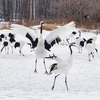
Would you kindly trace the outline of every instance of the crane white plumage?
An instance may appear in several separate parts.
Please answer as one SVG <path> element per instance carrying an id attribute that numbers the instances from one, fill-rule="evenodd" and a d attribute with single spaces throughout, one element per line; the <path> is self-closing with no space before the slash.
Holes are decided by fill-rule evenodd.
<path id="1" fill-rule="evenodd" d="M 23 52 L 22 54 L 22 49 L 26 43 L 26 41 L 20 40 L 21 41 L 16 41 L 14 45 L 15 48 L 19 47 L 19 52 L 20 56 L 23 55 L 24 56 Z"/>
<path id="2" fill-rule="evenodd" d="M 47 57 L 45 58 L 52 58 L 58 62 L 53 64 L 52 64 L 50 68 L 50 73 L 49 71 L 50 75 L 52 73 L 56 73 L 57 74 L 54 78 L 54 82 L 52 87 L 52 91 L 54 89 L 56 78 L 61 74 L 65 74 L 65 82 L 67 90 L 68 90 L 67 79 L 68 72 L 71 67 L 72 67 L 73 63 L 73 57 L 72 52 L 73 54 L 71 46 L 76 46 L 74 42 L 70 44 L 69 47 L 71 54 L 70 52 L 70 56 L 69 59 L 63 59 L 60 57 L 53 56 Z"/>
<path id="3" fill-rule="evenodd" d="M 97 39 L 98 31 L 97 31 L 95 36 L 93 36 L 89 39 L 93 39 L 94 43 Z"/>
<path id="4" fill-rule="evenodd" d="M 97 31 L 95 36 L 90 37 L 92 38 L 87 39 L 85 48 L 87 49 L 88 53 L 89 61 L 91 61 L 90 57 L 92 56 L 94 59 L 94 49 L 98 54 L 98 51 L 96 47 L 96 43 L 98 32 L 99 31 Z"/>
<path id="5" fill-rule="evenodd" d="M 84 47 L 86 40 L 86 39 L 81 37 L 81 32 L 79 30 L 79 37 L 76 37 L 75 42 L 77 45 L 78 50 L 79 48 L 79 53 L 82 53 L 82 48 Z"/>
<path id="6" fill-rule="evenodd" d="M 89 61 L 91 61 L 90 57 L 92 56 L 94 59 L 94 49 L 98 54 L 98 49 L 97 51 L 95 40 L 94 40 L 91 38 L 87 40 L 86 43 L 85 49 L 86 48 L 88 52 Z"/>
<path id="7" fill-rule="evenodd" d="M 45 73 L 47 73 L 47 71 L 45 63 L 45 56 L 46 56 L 48 51 L 50 51 L 50 49 L 56 42 L 60 42 L 59 39 L 59 38 L 63 38 L 68 36 L 70 33 L 71 32 L 75 29 L 75 22 L 73 22 L 73 21 L 59 28 L 54 30 L 55 31 L 50 32 L 50 34 L 44 39 L 43 40 L 42 31 L 42 26 L 44 23 L 44 21 L 41 21 L 40 24 L 41 28 L 40 29 L 40 36 L 38 37 L 34 31 L 34 30 L 31 29 L 27 27 L 20 25 L 16 24 L 12 24 L 11 26 L 14 33 L 18 33 L 21 34 L 26 37 L 30 40 L 32 44 L 32 48 L 35 48 L 36 46 L 36 52 L 35 50 L 36 57 L 35 64 L 35 68 L 34 72 L 37 72 L 37 59 L 42 59 L 40 58 L 44 59 L 43 63 L 44 62 L 45 69 Z"/>

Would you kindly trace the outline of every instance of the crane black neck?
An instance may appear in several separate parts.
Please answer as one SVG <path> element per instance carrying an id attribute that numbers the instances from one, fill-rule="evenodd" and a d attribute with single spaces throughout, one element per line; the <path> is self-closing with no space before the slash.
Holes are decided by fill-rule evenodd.
<path id="1" fill-rule="evenodd" d="M 79 37 L 81 37 L 81 32 L 79 30 Z"/>
<path id="2" fill-rule="evenodd" d="M 69 47 L 70 51 L 70 55 L 72 55 L 73 51 L 72 53 L 72 50 L 71 46 L 73 45 L 71 45 Z"/>
<path id="3" fill-rule="evenodd" d="M 41 22 L 41 27 L 40 32 L 42 35 L 42 24 Z"/>
<path id="4" fill-rule="evenodd" d="M 70 52 L 70 54 L 71 56 L 73 52 L 71 47 L 74 46 L 76 47 L 75 42 L 74 42 L 70 44 L 69 46 Z"/>

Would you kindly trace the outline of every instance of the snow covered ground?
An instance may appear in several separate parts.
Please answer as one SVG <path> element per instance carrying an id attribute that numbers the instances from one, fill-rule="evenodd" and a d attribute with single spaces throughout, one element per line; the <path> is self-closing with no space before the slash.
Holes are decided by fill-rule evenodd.
<path id="1" fill-rule="evenodd" d="M 64 81 L 64 75 L 61 75 L 57 78 L 54 90 L 52 92 L 51 88 L 53 83 L 53 81 L 55 74 L 49 75 L 45 75 L 44 72 L 44 66 L 42 62 L 44 62 L 42 60 L 38 60 L 37 68 L 38 72 L 37 74 L 35 73 L 33 73 L 35 64 L 35 58 L 34 51 L 32 52 L 30 52 L 30 47 L 26 44 L 23 49 L 22 52 L 26 55 L 24 56 L 20 56 L 18 52 L 19 49 L 14 49 L 14 53 L 11 53 L 11 49 L 9 54 L 5 54 L 5 50 L 1 53 L 0 54 L 0 100 L 100 100 L 100 36 L 99 34 L 96 42 L 96 46 L 99 52 L 97 53 L 99 54 L 95 54 L 94 61 L 92 58 L 92 61 L 88 61 L 88 57 L 87 52 L 85 48 L 83 49 L 83 53 L 78 53 L 78 52 L 77 48 L 73 47 L 73 52 L 74 60 L 73 65 L 69 72 L 68 77 L 68 81 L 69 91 L 67 91 Z M 51 50 L 55 55 L 60 56 L 66 58 L 68 58 L 70 53 L 68 46 L 64 45 L 59 45 L 55 44 Z M 88 38 L 92 36 L 95 36 L 95 34 L 87 32 L 83 32 L 82 35 L 82 37 Z M 46 64 L 48 72 L 51 64 L 55 62 L 54 60 L 50 60 L 46 59 Z M 0 33 L 8 33 L 12 30 L 0 30 Z M 50 32 L 48 31 L 47 31 L 43 30 L 44 37 Z M 23 39 L 25 38 L 20 38 L 16 37 L 19 39 Z"/>

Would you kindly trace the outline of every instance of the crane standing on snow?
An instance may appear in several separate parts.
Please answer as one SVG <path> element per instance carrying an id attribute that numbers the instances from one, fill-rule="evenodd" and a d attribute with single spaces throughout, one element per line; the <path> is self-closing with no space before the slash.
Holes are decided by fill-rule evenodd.
<path id="1" fill-rule="evenodd" d="M 56 73 L 57 74 L 54 78 L 53 86 L 52 87 L 52 91 L 54 89 L 56 78 L 61 74 L 65 74 L 65 82 L 67 90 L 70 90 L 68 88 L 67 81 L 67 77 L 69 69 L 72 67 L 73 61 L 73 57 L 72 52 L 73 54 L 71 46 L 72 47 L 73 46 L 77 47 L 76 46 L 74 42 L 69 45 L 70 52 L 70 56 L 68 60 L 60 58 L 60 57 L 53 56 L 49 57 L 45 57 L 48 58 L 52 58 L 58 62 L 53 64 L 52 64 L 50 68 L 50 73 L 49 71 L 50 75 L 52 73 Z"/>
<path id="2" fill-rule="evenodd" d="M 86 39 L 81 37 L 81 32 L 79 30 L 79 37 L 76 37 L 75 43 L 77 44 L 77 48 L 79 49 L 79 53 L 82 53 L 82 49 L 85 45 Z"/>
<path id="3" fill-rule="evenodd" d="M 32 48 L 35 48 L 36 46 L 35 56 L 36 54 L 35 66 L 35 70 L 33 71 L 37 73 L 37 59 L 43 59 L 43 61 L 45 69 L 45 74 L 48 74 L 45 63 L 45 58 L 47 54 L 48 51 L 50 51 L 50 49 L 56 42 L 58 43 L 59 41 L 60 43 L 59 38 L 63 38 L 67 37 L 70 33 L 72 31 L 75 29 L 75 23 L 73 21 L 63 26 L 58 29 L 55 30 L 51 32 L 50 33 L 45 39 L 43 39 L 42 32 L 42 26 L 44 23 L 44 21 L 41 21 L 40 24 L 41 28 L 40 29 L 40 35 L 38 38 L 37 36 L 33 30 L 27 27 L 20 25 L 16 24 L 12 24 L 11 27 L 13 27 L 12 29 L 13 31 L 21 34 L 28 38 L 31 42 L 32 44 Z"/>
<path id="4" fill-rule="evenodd" d="M 98 54 L 98 51 L 96 47 L 96 43 L 95 43 L 97 39 L 98 32 L 97 30 L 96 36 L 89 38 L 86 42 L 86 48 L 88 52 L 89 61 L 91 61 L 90 57 L 92 56 L 94 59 L 94 49 Z"/>

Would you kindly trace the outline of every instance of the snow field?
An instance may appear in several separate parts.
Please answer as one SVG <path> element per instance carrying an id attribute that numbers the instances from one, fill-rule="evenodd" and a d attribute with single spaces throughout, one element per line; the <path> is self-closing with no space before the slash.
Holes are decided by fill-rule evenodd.
<path id="1" fill-rule="evenodd" d="M 14 53 L 11 53 L 11 49 L 9 54 L 5 54 L 5 50 L 1 53 L 0 54 L 0 100 L 66 100 L 92 100 L 99 100 L 100 98 L 100 53 L 98 52 L 98 54 L 95 53 L 94 61 L 92 58 L 92 61 L 88 61 L 88 57 L 86 49 L 84 47 L 82 54 L 78 52 L 77 48 L 73 47 L 73 54 L 74 60 L 73 65 L 68 74 L 68 81 L 69 91 L 67 91 L 64 81 L 64 75 L 61 75 L 57 78 L 54 90 L 52 92 L 51 88 L 53 83 L 53 81 L 55 74 L 49 75 L 45 75 L 44 72 L 44 67 L 43 62 L 42 60 L 38 60 L 37 65 L 37 69 L 38 73 L 37 74 L 33 73 L 35 64 L 35 58 L 34 51 L 32 52 L 30 52 L 30 47 L 26 44 L 22 50 L 22 52 L 26 55 L 24 56 L 20 56 L 18 52 L 18 48 L 16 49 L 14 49 Z M 55 44 L 51 50 L 55 55 L 65 58 L 69 58 L 70 52 L 68 46 L 64 45 L 59 45 Z M 50 65 L 54 63 L 56 61 L 46 59 L 46 64 L 48 72 L 49 70 Z M 96 34 L 90 33 L 82 33 L 82 37 L 84 37 L 88 38 L 95 35 Z M 100 35 L 98 35 L 98 38 L 96 42 L 96 46 L 98 50 L 99 52 L 100 50 L 100 44 L 99 39 L 100 41 Z M 44 36 L 50 32 L 48 31 L 42 31 L 44 32 Z M 6 30 L 4 31 L 3 29 L 3 32 L 10 32 Z"/>

